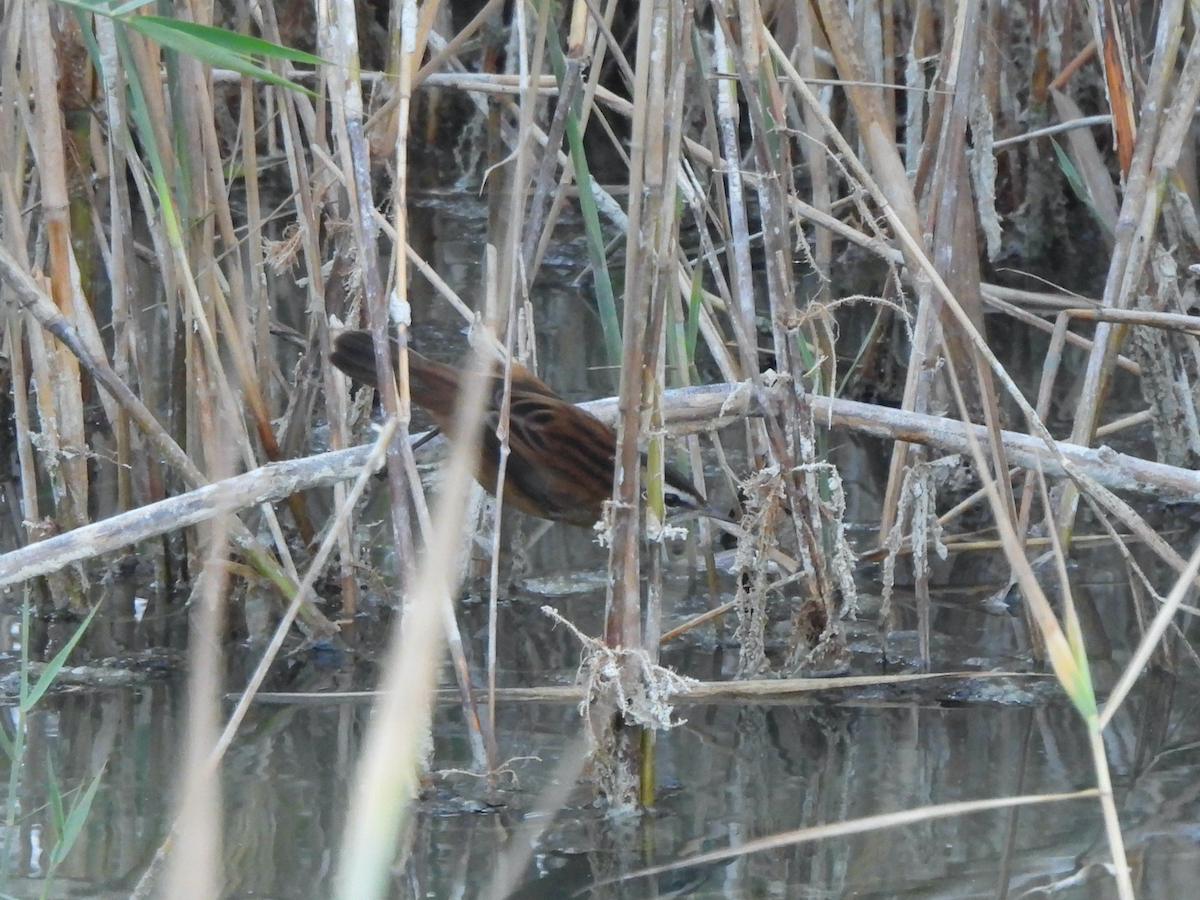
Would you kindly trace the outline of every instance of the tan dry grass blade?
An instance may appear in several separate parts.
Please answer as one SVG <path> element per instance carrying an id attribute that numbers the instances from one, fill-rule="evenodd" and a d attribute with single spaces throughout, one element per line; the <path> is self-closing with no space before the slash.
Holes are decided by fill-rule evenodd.
<path id="1" fill-rule="evenodd" d="M 310 569 L 277 626 L 245 688 L 235 697 L 236 705 L 219 736 L 208 751 L 201 771 L 194 762 L 188 777 L 198 783 L 203 783 L 216 776 L 221 762 L 235 737 L 250 707 L 259 698 L 258 689 L 263 683 L 304 603 L 310 602 L 313 585 L 321 573 L 336 541 L 338 532 L 345 526 L 372 473 L 378 469 L 396 425 L 394 418 L 381 428 L 379 437 L 346 500 L 339 508 L 336 519 L 315 555 Z M 142 875 L 132 895 L 137 898 L 152 896 L 161 872 L 176 844 L 181 824 L 178 818 Z"/>
<path id="2" fill-rule="evenodd" d="M 721 862 L 751 854 L 818 840 L 843 837 L 889 828 L 893 828 L 937 819 L 989 811 L 1093 798 L 1100 794 L 1095 788 L 1072 793 L 1033 795 L 943 804 L 790 831 L 755 840 L 747 841 L 730 848 L 697 855 L 666 865 L 651 867 L 632 872 L 620 878 L 595 883 L 593 887 L 632 880 L 694 866 Z"/>
<path id="3" fill-rule="evenodd" d="M 212 540 L 200 579 L 196 582 L 189 647 L 186 736 L 177 776 L 178 806 L 174 813 L 173 844 L 165 876 L 164 895 L 192 900 L 214 900 L 221 896 L 223 813 L 220 771 L 211 758 L 219 731 L 222 667 L 220 631 L 224 623 L 228 583 L 228 521 L 218 519 L 213 530 Z M 227 460 L 236 459 L 236 454 L 228 454 Z"/>
<path id="4" fill-rule="evenodd" d="M 1088 726 L 1093 764 L 1109 848 L 1112 855 L 1112 869 L 1119 895 L 1124 900 L 1133 900 L 1134 896 L 1131 876 L 1113 795 L 1107 757 L 1102 739 L 1094 691 L 1081 631 L 1067 583 L 1065 556 L 1061 544 L 1056 541 L 1054 549 L 1063 592 L 1065 631 L 1056 618 L 1020 545 L 1015 529 L 1016 523 L 1006 515 L 978 442 L 972 433 L 971 448 L 980 477 L 984 482 L 1008 560 L 1021 587 L 1032 619 L 1036 623 L 1049 660 L 1056 675 Z M 951 381 L 961 414 L 965 419 L 966 409 L 958 383 L 951 369 Z M 1050 504 L 1043 480 L 1042 485 L 1043 505 L 1049 519 Z"/>
<path id="5" fill-rule="evenodd" d="M 454 594 L 463 540 L 463 514 L 477 450 L 475 440 L 465 439 L 455 441 L 427 550 L 419 565 L 406 601 L 405 615 L 393 635 L 380 682 L 381 691 L 356 770 L 335 881 L 335 896 L 347 900 L 369 900 L 383 895 L 397 839 L 409 817 L 421 766 L 427 750 L 434 689 L 444 643 L 444 607 Z M 457 434 L 478 437 L 485 396 L 485 379 L 470 379 L 460 402 Z"/>
<path id="6" fill-rule="evenodd" d="M 541 835 L 554 823 L 556 815 L 567 806 L 571 792 L 586 762 L 591 744 L 585 734 L 580 734 L 561 755 L 553 773 L 547 782 L 548 786 L 538 798 L 535 808 L 523 817 L 523 821 L 510 835 L 504 850 L 498 857 L 485 896 L 491 900 L 505 900 L 517 886 L 531 858 L 538 847 Z"/>

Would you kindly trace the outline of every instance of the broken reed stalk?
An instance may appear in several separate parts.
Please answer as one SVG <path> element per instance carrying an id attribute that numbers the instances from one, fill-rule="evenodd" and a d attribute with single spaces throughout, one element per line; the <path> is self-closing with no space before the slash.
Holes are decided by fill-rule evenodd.
<path id="1" fill-rule="evenodd" d="M 93 524 L 0 556 L 0 586 L 11 584 L 202 521 L 214 515 L 280 499 L 291 492 L 325 486 L 357 476 L 366 458 L 365 446 L 266 466 Z M 1102 448 L 1094 449 L 1059 443 L 1058 448 L 1074 470 L 1112 491 L 1134 492 L 1170 503 L 1193 503 L 1200 494 L 1200 475 L 1193 470 L 1155 463 Z M 919 442 L 949 453 L 966 453 L 970 446 L 959 422 L 853 401 L 814 397 L 814 415 L 817 423 L 830 423 L 857 433 L 886 439 Z M 706 385 L 667 391 L 664 396 L 664 422 L 673 434 L 683 435 L 725 427 L 751 412 L 746 385 Z M 1030 470 L 1040 465 L 1053 478 L 1066 475 L 1059 460 L 1047 453 L 1041 442 L 1023 433 L 1003 432 L 1007 452 L 1014 463 Z M 608 423 L 615 420 L 616 401 L 611 399 L 582 404 Z M 410 438 L 417 443 L 426 436 L 417 433 Z M 1152 528 L 1144 536 L 1154 537 Z"/>
<path id="2" fill-rule="evenodd" d="M 727 245 L 730 302 L 727 310 L 738 351 L 737 371 L 749 379 L 756 391 L 759 408 L 767 409 L 759 370 L 756 323 L 755 287 L 750 248 L 750 223 L 741 164 L 741 148 L 736 83 L 738 68 L 731 36 L 718 18 L 718 28 L 714 30 L 712 65 L 718 77 L 711 132 L 718 138 L 713 157 L 721 162 L 725 172 L 721 195 L 726 215 L 724 239 Z M 763 579 L 756 578 L 739 586 L 738 626 L 739 655 L 738 674 L 743 677 L 752 676 L 766 667 L 762 638 L 765 623 L 765 593 Z M 771 459 L 766 429 L 761 423 L 747 423 L 747 451 L 756 464 Z M 750 529 L 757 543 L 748 548 L 750 560 L 757 558 L 763 541 L 770 543 L 771 522 L 757 518 Z M 755 85 L 750 85 L 751 95 L 756 94 Z"/>
<path id="3" fill-rule="evenodd" d="M 36 132 L 28 136 L 37 153 L 52 299 L 59 311 L 80 323 L 82 332 L 97 329 L 86 304 L 77 299 L 78 288 L 70 243 L 70 193 L 66 163 L 66 138 L 59 109 L 57 56 L 51 31 L 49 7 L 27 12 L 25 57 L 31 82 L 16 89 L 24 93 L 32 89 L 32 109 L 27 109 Z M 36 407 L 40 429 L 41 456 L 50 485 L 55 519 L 64 527 L 75 528 L 88 522 L 89 483 L 83 397 L 79 363 L 66 349 L 40 334 L 31 335 L 30 353 L 36 390 Z M 75 573 L 69 573 L 55 582 L 55 604 L 79 611 L 85 607 L 84 586 Z M 23 176 L 9 188 L 13 189 L 27 181 Z M 14 160 L 15 176 L 24 166 Z M 22 221 L 18 216 L 11 227 Z M 15 159 L 25 159 L 22 152 Z"/>
<path id="4" fill-rule="evenodd" d="M 37 132 L 30 136 L 36 144 L 41 198 L 48 249 L 49 286 L 53 302 L 60 312 L 81 323 L 90 318 L 90 309 L 76 298 L 77 282 L 72 271 L 69 221 L 70 201 L 65 151 L 66 139 L 59 106 L 57 60 L 48 7 L 28 10 L 25 55 L 31 79 L 33 124 Z M 82 390 L 78 361 L 64 348 L 51 341 L 34 355 L 33 364 L 38 385 L 37 404 L 43 439 L 48 442 L 44 456 L 54 497 L 55 515 L 63 526 L 71 529 L 86 523 L 89 492 Z M 73 585 L 71 607 L 80 609 L 83 602 L 80 584 Z"/>

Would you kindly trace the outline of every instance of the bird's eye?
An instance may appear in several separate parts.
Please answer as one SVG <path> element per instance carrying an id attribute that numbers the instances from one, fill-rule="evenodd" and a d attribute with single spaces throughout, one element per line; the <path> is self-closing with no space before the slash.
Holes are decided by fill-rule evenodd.
<path id="1" fill-rule="evenodd" d="M 697 504 L 696 499 L 685 493 L 671 489 L 667 489 L 664 493 L 664 504 L 669 509 L 681 509 L 690 510 L 696 508 Z"/>

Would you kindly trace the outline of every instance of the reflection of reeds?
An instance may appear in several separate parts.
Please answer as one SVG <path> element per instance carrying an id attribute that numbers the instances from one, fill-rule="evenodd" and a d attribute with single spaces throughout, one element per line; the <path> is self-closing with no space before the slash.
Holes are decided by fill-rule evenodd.
<path id="1" fill-rule="evenodd" d="M 361 468 L 331 473 L 318 461 L 267 469 L 250 490 L 232 474 L 311 450 L 279 439 L 327 422 L 334 452 L 351 445 L 345 385 L 328 363 L 330 317 L 404 335 L 410 276 L 424 278 L 470 322 L 475 314 L 409 245 L 410 121 L 422 108 L 422 87 L 467 92 L 492 130 L 487 188 L 493 226 L 479 343 L 502 356 L 533 345 L 534 285 L 564 207 L 579 206 L 608 361 L 618 366 L 619 467 L 606 533 L 611 543 L 609 609 L 604 634 L 620 674 L 609 702 L 609 802 L 622 809 L 652 800 L 652 743 L 616 707 L 657 659 L 666 429 L 704 435 L 724 462 L 718 427 L 741 428 L 752 472 L 725 472 L 742 496 L 737 609 L 743 676 L 771 668 L 764 635 L 772 607 L 785 597 L 793 631 L 782 673 L 836 670 L 848 657 L 840 623 L 856 606 L 851 553 L 844 537 L 847 486 L 829 464 L 826 423 L 890 440 L 892 459 L 880 520 L 888 574 L 903 550 L 913 557 L 922 663 L 929 660 L 931 560 L 969 503 L 938 516 L 938 465 L 928 448 L 971 454 L 1005 551 L 1028 602 L 1030 631 L 1088 720 L 1111 845 L 1120 847 L 1099 735 L 1112 710 L 1095 708 L 1081 635 L 1064 584 L 1060 625 L 1024 562 L 1038 521 L 1062 568 L 1084 499 L 1153 595 L 1112 519 L 1182 577 L 1149 632 L 1161 635 L 1196 571 L 1116 490 L 1194 501 L 1200 444 L 1195 317 L 1177 259 L 1197 242 L 1190 134 L 1200 90 L 1200 42 L 1181 50 L 1183 3 L 1163 4 L 1151 34 L 1128 34 L 1102 10 L 1087 22 L 1052 4 L 1032 19 L 970 0 L 947 12 L 921 0 L 908 6 L 665 2 L 636 4 L 636 22 L 619 3 L 516 4 L 506 39 L 495 0 L 454 36 L 438 2 L 397 12 L 383 72 L 363 73 L 353 4 L 321 5 L 322 64 L 300 74 L 290 61 L 270 64 L 317 95 L 217 72 L 103 16 L 93 22 L 98 105 L 67 49 L 88 49 L 74 22 L 44 4 L 4 6 L 2 34 L 13 35 L 0 78 L 0 156 L 7 164 L 0 190 L 0 275 L 26 311 L 6 317 L 25 548 L 0 560 L 0 584 L 47 575 L 58 605 L 84 608 L 85 582 L 72 567 L 103 551 L 254 505 L 257 519 L 228 518 L 230 544 L 298 612 L 308 635 L 330 637 L 337 628 L 304 594 L 320 568 L 291 558 L 289 531 L 308 554 L 317 535 L 302 488 L 333 485 L 334 505 L 349 517 Z M 479 725 L 452 613 L 470 453 L 456 446 L 439 508 L 427 514 L 409 442 L 405 367 L 393 392 L 389 358 L 379 355 L 384 409 L 395 432 L 388 463 L 397 581 L 405 591 L 405 617 L 365 749 L 341 862 L 346 896 L 380 887 L 421 766 L 442 637 L 451 640 L 477 768 L 493 768 L 500 526 L 492 536 L 492 609 L 488 629 L 489 713 Z M 985 283 L 980 259 L 1063 241 L 1065 184 L 1103 228 L 1095 268 L 1107 273 L 1100 302 Z M 303 383 L 276 369 L 265 243 L 272 230 L 260 177 L 263 151 L 285 161 L 291 237 L 273 244 L 274 263 L 296 259 L 305 277 Z M 985 335 L 984 306 L 1051 334 L 1035 402 L 1026 400 Z M 1099 436 L 1150 420 L 1161 464 L 1087 449 Z M 1109 151 L 1078 121 L 1055 150 L 1041 125 L 1075 119 L 1101 88 L 1117 146 Z M 894 374 L 904 356 L 903 411 L 863 406 L 831 395 Z M 358 611 L 353 528 L 336 525 L 317 558 L 337 546 L 343 617 Z M 1147 411 L 1101 426 L 1117 367 L 1140 377 Z M 838 276 L 844 247 L 879 260 L 871 289 L 840 290 Z M 874 319 L 856 347 L 839 346 L 844 303 L 867 293 Z M 1054 402 L 1068 343 L 1088 355 L 1072 410 Z M 156 555 L 160 583 L 174 582 L 190 560 L 165 545 Z M 675 395 L 709 368 L 742 389 Z M 256 32 L 287 43 L 270 4 L 254 11 Z M 629 176 L 610 192 L 592 177 L 610 156 Z M 93 531 L 87 519 L 98 506 L 128 515 Z M 1069 418 L 1071 445 L 1056 443 L 1044 422 Z M 929 413 L 959 407 L 976 431 Z M 1020 410 L 1022 435 L 1005 428 L 1004 405 Z M 231 202 L 231 171 L 243 180 L 246 204 Z M 1132 69 L 1143 42 L 1153 54 L 1145 73 Z M 190 504 L 150 506 L 187 490 Z M 700 439 L 687 447 L 700 482 Z M 478 40 L 481 71 L 464 71 Z M 1097 322 L 1090 336 L 1070 331 L 1082 320 Z M 774 575 L 766 560 L 795 561 Z M 137 259 L 148 243 L 152 273 Z M 196 688 L 217 690 L 213 671 Z M 107 427 L 88 417 L 94 400 Z M 392 248 L 379 258 L 381 228 Z"/>

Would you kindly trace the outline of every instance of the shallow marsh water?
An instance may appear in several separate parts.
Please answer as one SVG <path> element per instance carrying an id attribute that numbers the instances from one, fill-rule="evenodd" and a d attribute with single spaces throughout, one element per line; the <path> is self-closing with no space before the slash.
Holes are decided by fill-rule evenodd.
<path id="1" fill-rule="evenodd" d="M 613 821 L 593 806 L 586 778 L 576 785 L 567 806 L 551 819 L 529 819 L 555 765 L 579 734 L 580 719 L 572 703 L 502 704 L 497 715 L 502 752 L 512 771 L 491 790 L 478 778 L 448 771 L 470 765 L 459 713 L 452 705 L 438 707 L 434 777 L 423 793 L 391 895 L 400 898 L 480 896 L 511 836 L 543 824 L 521 896 L 567 897 L 593 880 L 792 829 L 933 804 L 1006 795 L 1067 792 L 1091 785 L 1084 729 L 1062 698 L 1024 689 L 987 692 L 957 680 L 906 698 L 841 695 L 787 703 L 728 702 L 679 707 L 680 726 L 659 736 L 656 747 L 659 791 L 655 809 L 638 821 Z M 1076 801 L 1013 812 L 984 813 L 776 850 L 598 890 L 603 897 L 669 896 L 678 889 L 697 897 L 994 897 L 1006 882 L 1014 897 L 1058 879 L 1077 880 L 1080 862 L 1106 860 L 1101 822 L 1094 801 Z M 184 705 L 177 679 L 127 690 L 54 696 L 31 719 L 20 823 L 10 846 L 17 868 L 4 890 L 20 897 L 38 894 L 48 827 L 44 784 L 48 762 L 66 786 L 80 785 L 103 764 L 104 782 L 80 842 L 57 875 L 52 896 L 122 896 L 135 883 L 168 827 Z M 222 766 L 225 799 L 224 896 L 328 897 L 353 766 L 369 712 L 366 701 L 313 703 L 258 706 Z M 1198 859 L 1194 824 L 1200 809 L 1195 694 L 1159 679 L 1138 696 L 1109 739 L 1127 836 L 1145 875 L 1141 898 L 1191 897 Z M 1090 879 L 1055 895 L 1080 899 L 1112 896 L 1110 880 L 1096 868 Z M 506 673 L 506 682 L 545 682 L 570 672 Z M 1139 725 L 1157 720 L 1156 735 Z M 693 663 L 712 651 L 695 648 Z"/>
<path id="2" fill-rule="evenodd" d="M 573 786 L 567 806 L 553 817 L 532 816 L 560 758 L 573 747 L 582 727 L 574 702 L 502 703 L 497 718 L 500 753 L 512 772 L 493 785 L 460 772 L 471 765 L 460 714 L 450 703 L 437 708 L 433 775 L 420 800 L 391 889 L 395 898 L 481 896 L 509 841 L 527 841 L 530 826 L 542 825 L 519 897 L 567 898 L 594 881 L 801 827 L 960 800 L 1079 790 L 1094 783 L 1080 718 L 1043 675 L 1013 680 L 952 679 L 915 689 L 826 692 L 790 702 L 728 701 L 678 707 L 679 725 L 656 739 L 658 797 L 654 810 L 639 819 L 610 820 L 595 805 L 586 774 Z M 15 829 L 7 837 L 11 873 L 0 890 L 21 897 L 41 894 L 52 827 L 47 786 L 52 779 L 76 789 L 103 766 L 102 784 L 77 846 L 54 876 L 50 896 L 128 896 L 169 828 L 185 708 L 179 669 L 187 615 L 180 600 L 116 576 L 95 587 L 114 613 L 90 634 L 79 661 L 127 666 L 142 675 L 137 686 L 105 691 L 70 689 L 47 697 L 29 718 Z M 985 813 L 796 846 L 596 889 L 601 897 L 1028 897 L 1057 882 L 1057 898 L 1105 898 L 1116 894 L 1100 867 L 1108 857 L 1097 803 L 1076 801 L 1010 812 Z M 301 704 L 260 704 L 243 727 L 223 765 L 225 897 L 329 897 L 351 777 L 369 713 L 368 702 L 331 699 Z M 1195 672 L 1183 663 L 1188 683 L 1149 677 L 1106 736 L 1125 828 L 1144 900 L 1197 896 L 1200 735 Z M 500 608 L 502 686 L 572 684 L 580 653 L 576 639 L 539 612 L 549 602 L 588 634 L 600 633 L 605 554 L 583 530 L 556 526 L 537 546 Z M 1021 618 L 985 602 L 1003 568 L 993 557 L 953 557 L 939 575 L 933 612 L 934 669 L 1031 671 Z M 611 390 L 595 318 L 565 276 L 541 289 L 537 305 L 544 377 L 573 400 Z M 271 687 L 280 690 L 370 689 L 392 616 L 377 595 L 365 603 L 347 654 L 310 652 L 291 655 L 277 667 Z M 1126 573 L 1113 553 L 1080 551 L 1074 588 L 1092 602 L 1097 671 L 1111 679 L 1128 652 L 1121 636 L 1134 633 Z M 847 626 L 855 675 L 911 670 L 917 657 L 913 600 L 900 592 L 896 627 L 883 651 L 876 616 L 877 570 L 863 568 L 864 615 Z M 477 285 L 481 209 L 474 201 L 428 201 L 426 247 L 437 268 L 458 288 Z M 876 522 L 885 446 L 836 433 L 831 445 L 854 498 L 850 519 L 862 527 Z M 700 680 L 728 679 L 737 665 L 731 623 L 706 625 L 665 650 L 664 662 Z M 675 548 L 667 579 L 667 628 L 712 604 L 688 545 Z M 422 349 L 451 359 L 461 352 L 460 323 L 418 298 L 416 335 Z M 469 592 L 462 605 L 463 628 L 473 660 L 481 660 L 485 605 Z M 30 648 L 36 657 L 49 657 L 69 637 L 71 622 L 37 622 Z M 20 595 L 10 592 L 5 601 L 5 662 L 16 665 Z M 241 687 L 256 648 L 231 644 L 229 689 Z M 132 616 L 135 596 L 151 600 L 140 622 Z M 561 253 L 571 274 L 580 263 L 567 246 Z M 246 634 L 235 606 L 233 630 Z"/>

